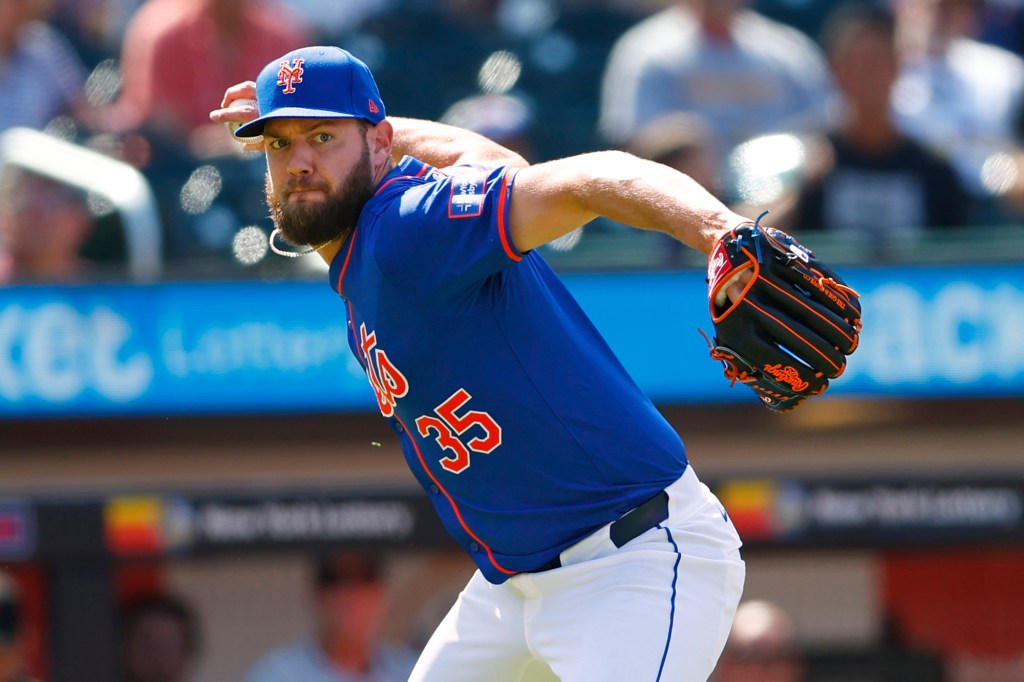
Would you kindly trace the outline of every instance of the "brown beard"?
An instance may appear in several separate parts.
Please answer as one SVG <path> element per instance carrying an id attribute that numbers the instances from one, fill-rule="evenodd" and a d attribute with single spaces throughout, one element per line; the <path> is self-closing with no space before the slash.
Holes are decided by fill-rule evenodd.
<path id="1" fill-rule="evenodd" d="M 266 199 L 274 225 L 288 242 L 297 246 L 318 246 L 345 237 L 355 227 L 362 209 L 374 193 L 374 176 L 367 143 L 364 138 L 361 157 L 343 183 L 333 192 L 326 184 L 305 182 L 301 180 L 289 182 L 284 189 L 289 192 L 299 188 L 319 189 L 326 193 L 325 200 L 312 204 L 284 205 L 273 191 L 268 173 L 265 188 Z"/>

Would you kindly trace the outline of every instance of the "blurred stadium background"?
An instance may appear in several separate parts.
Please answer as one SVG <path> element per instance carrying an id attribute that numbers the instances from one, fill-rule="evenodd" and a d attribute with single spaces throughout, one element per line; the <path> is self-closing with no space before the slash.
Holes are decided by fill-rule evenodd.
<path id="1" fill-rule="evenodd" d="M 89 244 L 97 269 L 84 281 L 15 283 L 0 289 L 0 563 L 20 585 L 22 624 L 34 674 L 54 682 L 107 682 L 114 679 L 118 608 L 133 596 L 159 589 L 180 594 L 198 609 L 204 642 L 194 682 L 238 680 L 261 653 L 309 628 L 307 571 L 313 553 L 342 546 L 386 553 L 397 597 L 388 625 L 394 637 L 420 645 L 469 575 L 470 565 L 450 544 L 408 472 L 344 339 L 344 308 L 326 287 L 318 263 L 266 256 L 260 155 L 237 154 L 209 159 L 168 155 L 143 173 L 104 154 L 110 141 L 56 120 L 46 133 L 14 129 L 0 136 L 0 163 L 51 176 L 86 195 L 97 227 Z M 748 598 L 770 598 L 793 616 L 812 680 L 1024 681 L 1024 228 L 1010 222 L 913 236 L 885 245 L 820 233 L 803 239 L 865 296 L 864 343 L 828 394 L 788 416 L 768 414 L 743 387 L 729 388 L 696 330 L 708 326 L 701 261 L 656 238 L 603 225 L 544 251 L 687 444 L 693 464 L 724 500 L 747 542 Z M 529 93 L 535 159 L 601 148 L 595 125 L 601 75 L 613 40 L 657 4 L 567 2 L 506 3 L 521 8 L 503 33 L 396 10 L 368 18 L 336 41 L 370 61 L 391 114 L 439 118 L 458 100 L 474 94 Z M 764 0 L 757 9 L 814 34 L 832 1 Z M 95 84 L 117 72 L 116 50 L 82 45 Z"/>

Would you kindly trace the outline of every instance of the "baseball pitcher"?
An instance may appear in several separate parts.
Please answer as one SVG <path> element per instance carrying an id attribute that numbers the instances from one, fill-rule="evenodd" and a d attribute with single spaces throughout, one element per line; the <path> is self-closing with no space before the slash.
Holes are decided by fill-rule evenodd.
<path id="1" fill-rule="evenodd" d="M 747 383 L 770 409 L 786 410 L 827 387 L 856 345 L 860 311 L 856 294 L 792 238 L 733 213 L 683 173 L 617 151 L 597 152 L 534 165 L 479 135 L 432 122 L 386 117 L 384 104 L 367 65 L 339 47 L 308 47 L 269 63 L 255 81 L 231 87 L 212 120 L 243 124 L 233 133 L 266 151 L 266 196 L 276 227 L 273 237 L 317 253 L 329 264 L 329 283 L 347 310 L 349 343 L 408 462 L 448 530 L 479 568 L 427 645 L 410 679 L 419 682 L 519 681 L 528 663 L 541 660 L 562 682 L 706 681 L 723 647 L 745 578 L 739 539 L 726 511 L 690 467 L 682 440 L 636 385 L 536 248 L 602 216 L 643 229 L 660 230 L 711 256 L 709 300 L 716 326 L 711 350 L 730 380 Z"/>

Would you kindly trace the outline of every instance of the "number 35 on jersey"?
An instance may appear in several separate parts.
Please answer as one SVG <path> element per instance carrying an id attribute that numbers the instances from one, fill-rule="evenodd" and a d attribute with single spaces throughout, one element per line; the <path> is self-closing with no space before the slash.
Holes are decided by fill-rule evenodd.
<path id="1" fill-rule="evenodd" d="M 467 408 L 472 397 L 464 388 L 460 388 L 434 408 L 433 414 L 426 414 L 416 418 L 415 423 L 418 434 L 425 438 L 433 437 L 435 442 L 443 450 L 451 453 L 439 459 L 441 467 L 454 474 L 461 473 L 471 466 L 471 453 L 490 454 L 502 443 L 502 429 L 489 413 Z M 390 360 L 385 351 L 377 347 L 376 333 L 367 331 L 364 323 L 360 327 L 360 348 L 366 361 L 366 372 L 377 399 L 378 406 L 385 417 L 394 416 L 397 400 L 406 395 L 410 385 L 404 375 Z"/>

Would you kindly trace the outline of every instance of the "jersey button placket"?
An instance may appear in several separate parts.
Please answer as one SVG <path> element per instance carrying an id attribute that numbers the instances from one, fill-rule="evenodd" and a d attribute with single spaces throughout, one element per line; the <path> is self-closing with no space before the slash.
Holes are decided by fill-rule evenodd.
<path id="1" fill-rule="evenodd" d="M 435 484 L 431 484 L 429 487 L 429 491 L 433 494 L 438 495 L 436 494 L 440 494 L 440 488 Z"/>
<path id="2" fill-rule="evenodd" d="M 475 542 L 471 542 L 468 546 L 469 551 L 475 553 L 479 552 L 480 550 L 480 546 L 479 544 Z"/>

